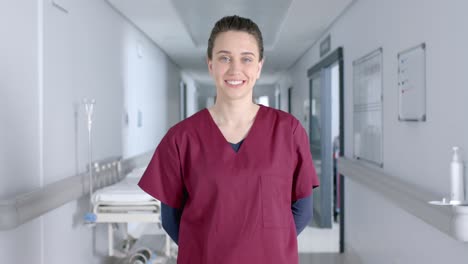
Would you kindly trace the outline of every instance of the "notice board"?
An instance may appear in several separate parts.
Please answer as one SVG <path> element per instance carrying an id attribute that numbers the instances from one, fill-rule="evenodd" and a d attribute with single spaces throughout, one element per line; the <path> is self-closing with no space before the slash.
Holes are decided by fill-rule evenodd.
<path id="1" fill-rule="evenodd" d="M 356 159 L 367 161 L 378 166 L 383 166 L 383 132 L 382 134 L 383 101 L 382 88 L 383 84 L 382 75 L 382 49 L 380 48 L 358 59 L 353 62 L 353 95 L 354 157 Z"/>
<path id="2" fill-rule="evenodd" d="M 425 43 L 401 52 L 398 55 L 398 88 L 399 112 L 398 117 L 400 121 L 426 121 L 426 73 L 425 66 L 426 62 L 425 55 Z"/>

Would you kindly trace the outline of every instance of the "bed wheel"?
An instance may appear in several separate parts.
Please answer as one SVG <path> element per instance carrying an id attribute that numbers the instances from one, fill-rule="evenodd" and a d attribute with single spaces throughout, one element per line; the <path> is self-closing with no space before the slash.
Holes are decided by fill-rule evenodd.
<path id="1" fill-rule="evenodd" d="M 148 260 L 142 253 L 137 253 L 133 255 L 132 256 L 129 261 L 128 264 L 146 264 Z"/>

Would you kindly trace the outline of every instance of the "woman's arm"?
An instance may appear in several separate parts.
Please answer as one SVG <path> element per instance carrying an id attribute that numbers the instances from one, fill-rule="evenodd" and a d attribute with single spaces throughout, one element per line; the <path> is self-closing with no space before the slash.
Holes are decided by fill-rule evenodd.
<path id="1" fill-rule="evenodd" d="M 299 235 L 311 220 L 313 215 L 312 209 L 312 195 L 301 199 L 294 202 L 291 207 L 292 212 L 296 228 L 297 235 Z M 180 225 L 180 221 L 182 213 L 182 209 L 173 208 L 161 202 L 161 209 L 162 225 L 165 230 L 176 244 L 178 244 L 179 229 Z"/>
<path id="2" fill-rule="evenodd" d="M 309 196 L 298 200 L 294 202 L 293 203 L 291 207 L 295 224 L 296 228 L 296 232 L 298 236 L 304 229 L 310 221 L 311 220 L 313 215 L 312 208 L 312 195 L 309 195 Z"/>
<path id="3" fill-rule="evenodd" d="M 165 230 L 176 244 L 178 244 L 180 221 L 183 209 L 179 209 L 173 208 L 163 203 L 161 203 L 161 213 L 162 225 Z"/>

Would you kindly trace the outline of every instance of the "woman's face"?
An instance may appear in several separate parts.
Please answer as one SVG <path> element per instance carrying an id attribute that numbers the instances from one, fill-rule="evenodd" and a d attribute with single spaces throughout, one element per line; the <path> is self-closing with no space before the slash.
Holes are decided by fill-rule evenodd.
<path id="1" fill-rule="evenodd" d="M 252 92 L 256 81 L 260 76 L 263 60 L 259 61 L 259 48 L 255 38 L 248 33 L 240 31 L 228 31 L 219 34 L 215 39 L 212 54 L 212 60 L 208 59 L 208 66 L 210 74 L 214 79 L 217 91 L 217 99 L 226 100 L 234 100 L 245 99 L 252 100 Z"/>

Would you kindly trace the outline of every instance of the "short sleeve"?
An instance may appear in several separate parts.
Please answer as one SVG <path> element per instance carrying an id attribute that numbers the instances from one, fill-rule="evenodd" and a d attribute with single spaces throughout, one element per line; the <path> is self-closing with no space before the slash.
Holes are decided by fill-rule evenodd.
<path id="1" fill-rule="evenodd" d="M 178 148 L 173 134 L 170 130 L 162 139 L 144 173 L 138 184 L 141 189 L 158 200 L 174 208 L 181 208 L 183 204 L 184 194 L 184 186 L 181 171 L 181 166 Z"/>
<path id="2" fill-rule="evenodd" d="M 308 137 L 305 130 L 298 120 L 295 120 L 296 122 L 293 132 L 294 145 L 296 158 L 295 168 L 293 177 L 293 181 L 292 200 L 296 201 L 302 198 L 307 197 L 312 194 L 312 189 L 319 186 L 319 182 L 313 162 L 311 153 L 310 148 Z"/>

